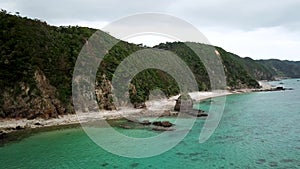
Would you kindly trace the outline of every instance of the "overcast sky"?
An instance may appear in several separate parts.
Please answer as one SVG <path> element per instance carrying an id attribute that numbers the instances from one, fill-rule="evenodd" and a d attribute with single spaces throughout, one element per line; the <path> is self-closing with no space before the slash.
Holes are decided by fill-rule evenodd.
<path id="1" fill-rule="evenodd" d="M 237 54 L 243 57 L 250 57 L 254 59 L 263 59 L 276 58 L 284 60 L 300 60 L 300 56 L 297 51 L 300 47 L 300 0 L 283 0 L 281 1 L 267 0 L 177 0 L 170 1 L 162 0 L 83 0 L 51 0 L 47 1 L 41 0 L 0 0 L 0 8 L 4 9 L 13 13 L 18 12 L 23 16 L 41 19 L 52 25 L 72 25 L 87 26 L 96 28 L 100 28 L 113 21 L 126 16 L 138 13 L 151 12 L 156 12 L 163 13 L 175 16 L 185 20 L 196 27 L 207 37 L 211 44 L 223 47 L 226 50 Z"/>

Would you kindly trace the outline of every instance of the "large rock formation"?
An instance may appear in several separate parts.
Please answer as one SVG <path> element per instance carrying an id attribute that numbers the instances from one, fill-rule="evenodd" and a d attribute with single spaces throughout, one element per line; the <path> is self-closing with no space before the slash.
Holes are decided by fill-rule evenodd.
<path id="1" fill-rule="evenodd" d="M 193 101 L 190 95 L 186 93 L 182 94 L 181 94 L 176 101 L 176 103 L 174 109 L 176 111 L 185 112 L 189 112 L 193 110 Z"/>
<path id="2" fill-rule="evenodd" d="M 207 117 L 208 115 L 205 111 L 201 110 L 194 109 L 193 106 L 194 101 L 193 100 L 190 96 L 189 94 L 185 93 L 181 95 L 180 95 L 176 101 L 176 103 L 174 109 L 175 111 L 179 111 L 183 113 L 185 113 L 192 116 L 199 117 Z"/>
<path id="3" fill-rule="evenodd" d="M 57 115 L 67 113 L 65 108 L 57 97 L 56 88 L 51 85 L 46 77 L 43 72 L 39 69 L 37 69 L 34 74 L 35 84 L 36 82 L 36 88 L 32 89 L 31 90 L 30 85 L 23 82 L 20 82 L 17 87 L 21 89 L 16 97 L 14 89 L 6 89 L 3 95 L 4 97 L 3 111 L 11 117 L 25 117 L 31 119 L 38 117 L 45 118 L 59 117 Z"/>

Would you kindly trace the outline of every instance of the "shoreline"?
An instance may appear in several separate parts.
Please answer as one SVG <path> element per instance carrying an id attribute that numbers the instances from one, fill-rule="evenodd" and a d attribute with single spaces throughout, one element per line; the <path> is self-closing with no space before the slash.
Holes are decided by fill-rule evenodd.
<path id="1" fill-rule="evenodd" d="M 78 112 L 74 114 L 59 115 L 58 118 L 44 119 L 40 118 L 29 120 L 25 118 L 10 118 L 0 119 L 0 146 L 2 146 L 12 142 L 19 141 L 36 133 L 57 130 L 72 128 L 82 128 L 82 123 L 85 123 L 102 120 L 106 120 L 113 123 L 117 120 L 124 119 L 131 121 L 135 121 L 140 118 L 149 118 L 172 117 L 177 117 L 178 112 L 174 111 L 175 104 L 177 99 L 180 95 L 178 95 L 168 98 L 149 100 L 145 102 L 146 108 L 137 109 L 132 107 L 121 107 L 117 110 L 101 110 L 97 112 Z M 261 88 L 259 89 L 246 89 L 226 90 L 204 91 L 190 92 L 189 94 L 194 101 L 194 103 L 200 102 L 207 99 L 230 95 L 256 92 L 273 91 L 278 91 L 276 90 L 272 90 L 272 86 L 267 82 L 263 81 L 259 81 Z"/>
<path id="2" fill-rule="evenodd" d="M 74 125 L 82 123 L 87 122 L 98 120 L 113 120 L 123 118 L 131 118 L 128 116 L 141 116 L 146 117 L 163 116 L 166 112 L 170 114 L 175 114 L 177 113 L 173 110 L 177 99 L 180 96 L 178 95 L 171 97 L 167 99 L 162 99 L 146 101 L 146 108 L 140 109 L 131 108 L 127 107 L 122 107 L 118 110 L 114 110 L 110 111 L 106 110 L 102 110 L 97 112 L 93 112 L 72 114 L 61 115 L 57 118 L 47 119 L 43 119 L 39 118 L 30 120 L 24 118 L 18 119 L 0 119 L 0 134 L 6 134 L 17 131 L 22 131 L 27 129 L 44 128 L 58 126 L 70 125 Z M 243 89 L 234 91 L 222 90 L 211 92 L 205 92 L 201 91 L 189 93 L 191 97 L 195 102 L 199 102 L 206 99 L 234 94 L 245 93 L 253 92 L 253 89 Z"/>
<path id="3" fill-rule="evenodd" d="M 22 131 L 30 129 L 44 128 L 64 126 L 73 125 L 79 125 L 79 126 L 83 123 L 100 120 L 115 120 L 123 118 L 133 119 L 139 117 L 154 117 L 173 116 L 179 113 L 173 110 L 177 99 L 180 95 L 178 95 L 168 98 L 149 100 L 145 102 L 146 108 L 137 109 L 132 107 L 121 107 L 117 110 L 102 110 L 95 112 L 87 112 L 89 113 L 78 112 L 74 114 L 59 115 L 58 118 L 44 119 L 40 118 L 29 120 L 25 118 L 8 118 L 0 119 L 0 140 L 3 136 L 3 135 L 18 131 Z M 274 91 L 279 91 L 274 89 L 267 81 L 258 81 L 261 88 L 257 89 L 248 89 L 224 90 L 206 91 L 202 91 L 190 92 L 189 94 L 194 101 L 195 102 L 200 102 L 207 99 L 235 94 L 239 94 L 255 92 Z"/>

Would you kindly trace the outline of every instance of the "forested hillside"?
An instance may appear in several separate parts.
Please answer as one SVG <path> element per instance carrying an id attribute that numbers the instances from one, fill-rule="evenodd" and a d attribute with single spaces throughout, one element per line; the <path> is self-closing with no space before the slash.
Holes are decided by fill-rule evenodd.
<path id="1" fill-rule="evenodd" d="M 38 117 L 47 118 L 56 117 L 60 114 L 74 113 L 71 96 L 72 78 L 74 67 L 77 57 L 83 46 L 89 38 L 96 30 L 84 27 L 73 26 L 63 27 L 59 27 L 51 26 L 44 22 L 9 14 L 3 10 L 0 13 L 0 65 L 1 69 L 0 74 L 0 117 L 25 117 L 30 119 Z M 299 67 L 299 62 L 275 61 L 255 61 L 249 58 L 243 59 L 236 55 L 227 52 L 221 48 L 215 47 L 219 53 L 223 63 L 228 87 L 233 89 L 240 88 L 255 88 L 259 87 L 256 79 L 271 79 L 277 76 L 283 76 L 298 77 L 300 72 Z M 103 61 L 97 75 L 96 95 L 100 108 L 110 110 L 115 108 L 112 103 L 111 86 L 111 82 L 114 72 L 123 59 L 135 52 L 146 48 L 127 42 L 121 41 L 108 52 Z M 163 71 L 151 69 L 147 69 L 139 73 L 132 81 L 129 89 L 131 102 L 134 104 L 141 103 L 148 99 L 149 92 L 155 89 L 159 89 L 169 96 L 178 94 L 179 90 L 178 85 L 172 77 Z M 182 42 L 174 42 L 155 46 L 155 48 L 163 49 L 171 51 L 177 54 L 189 66 L 196 78 L 200 90 L 210 90 L 210 83 L 205 66 L 201 62 L 197 56 Z M 203 44 L 195 44 L 202 48 L 211 47 Z M 100 33 L 111 36 L 104 32 Z"/>
<path id="2" fill-rule="evenodd" d="M 283 61 L 275 59 L 271 59 L 267 60 L 260 60 L 256 61 L 256 62 L 261 64 L 268 68 L 269 68 L 270 72 L 272 73 L 273 77 L 282 77 L 299 78 L 300 76 L 300 61 L 289 61 L 285 60 Z"/>

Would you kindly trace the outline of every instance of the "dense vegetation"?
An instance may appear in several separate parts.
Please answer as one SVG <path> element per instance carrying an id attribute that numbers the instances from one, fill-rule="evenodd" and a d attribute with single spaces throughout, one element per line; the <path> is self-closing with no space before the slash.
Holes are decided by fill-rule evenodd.
<path id="1" fill-rule="evenodd" d="M 284 60 L 284 61 L 276 59 L 262 60 L 254 60 L 248 57 L 244 58 L 242 58 L 234 54 L 229 53 L 235 60 L 245 68 L 252 77 L 258 80 L 273 80 L 277 78 L 299 78 L 300 76 L 300 62 L 298 61 L 290 61 Z"/>
<path id="2" fill-rule="evenodd" d="M 55 117 L 59 114 L 69 113 L 73 112 L 71 97 L 72 93 L 71 89 L 73 69 L 78 55 L 82 47 L 96 30 L 84 27 L 73 26 L 63 27 L 59 27 L 51 26 L 46 23 L 36 19 L 34 20 L 18 16 L 12 15 L 3 10 L 0 13 L 0 65 L 1 69 L 0 74 L 0 117 L 29 117 L 33 118 L 38 117 Z M 272 79 L 277 76 L 281 76 L 300 77 L 300 62 L 294 62 L 274 60 L 256 61 L 249 58 L 242 58 L 217 47 L 216 48 L 219 53 L 223 63 L 228 87 L 233 89 L 249 87 L 250 88 L 259 87 L 256 79 Z M 141 103 L 148 99 L 150 91 L 158 89 L 164 92 L 166 96 L 174 95 L 179 93 L 179 88 L 177 83 L 170 75 L 163 71 L 155 69 L 148 69 L 139 73 L 132 79 L 130 89 L 129 87 L 131 103 Z M 127 56 L 136 52 L 148 48 L 121 41 L 106 54 L 97 75 L 97 83 L 102 91 L 105 91 L 103 96 L 98 98 L 99 103 L 103 102 L 103 98 L 108 97 L 108 92 L 101 86 L 105 80 L 111 81 L 118 66 Z M 189 67 L 192 71 L 197 81 L 199 90 L 211 90 L 210 81 L 205 67 L 200 60 L 191 49 L 181 42 L 158 44 L 154 49 L 165 50 L 171 51 L 179 56 Z M 211 46 L 200 44 L 194 44 L 203 49 Z M 104 32 L 100 32 L 106 36 L 111 36 Z M 55 112 L 55 114 L 47 115 L 50 112 Z"/>
<path id="3" fill-rule="evenodd" d="M 251 87 L 249 88 L 255 88 L 259 87 L 257 81 L 249 75 L 246 69 L 231 56 L 231 54 L 220 48 L 214 48 L 216 47 L 211 48 L 211 46 L 203 44 L 197 44 L 198 48 L 199 48 L 203 51 L 208 50 L 213 50 L 213 52 L 217 50 L 220 55 L 222 62 L 224 66 L 227 84 L 232 89 Z M 186 62 L 193 72 L 195 76 L 199 86 L 199 90 L 210 90 L 210 80 L 206 68 L 203 64 L 200 59 L 185 43 L 179 42 L 175 42 L 171 43 L 161 44 L 154 47 L 157 48 L 170 50 L 177 54 L 182 60 Z M 208 57 L 212 57 L 211 55 L 216 53 L 203 52 L 202 54 Z"/>
<path id="4" fill-rule="evenodd" d="M 263 65 L 268 68 L 272 75 L 272 77 L 285 77 L 296 78 L 300 78 L 300 61 L 289 61 L 285 60 L 283 61 L 275 59 L 271 59 L 267 60 L 261 60 L 255 61 L 258 63 Z"/>
<path id="5" fill-rule="evenodd" d="M 94 29 L 79 27 L 56 27 L 47 25 L 45 22 L 23 18 L 7 14 L 3 10 L 0 14 L 0 44 L 1 58 L 0 62 L 1 66 L 0 79 L 0 89 L 1 91 L 8 87 L 16 87 L 15 84 L 19 82 L 24 82 L 34 86 L 30 89 L 34 89 L 35 81 L 33 80 L 34 72 L 37 68 L 41 69 L 53 86 L 57 88 L 59 94 L 64 101 L 71 91 L 69 89 L 73 71 L 74 64 L 81 47 L 85 42 L 95 31 Z"/>
<path id="6" fill-rule="evenodd" d="M 66 107 L 70 106 L 71 92 L 71 82 L 73 69 L 78 53 L 85 42 L 95 31 L 93 29 L 81 27 L 56 27 L 47 25 L 45 22 L 20 17 L 8 14 L 6 11 L 0 11 L 0 49 L 1 53 L 0 60 L 0 65 L 1 69 L 0 74 L 0 93 L 1 91 L 0 102 L 2 106 L 4 102 L 4 94 L 15 97 L 19 96 L 21 94 L 25 99 L 29 95 L 28 102 L 33 98 L 39 97 L 41 93 L 37 88 L 36 82 L 34 78 L 36 70 L 41 70 L 45 75 L 52 86 L 55 86 L 57 92 L 56 96 Z M 23 84 L 29 88 L 25 95 L 21 93 Z M 13 113 L 14 109 L 8 112 Z M 7 116 L 6 112 L 3 113 Z"/>

